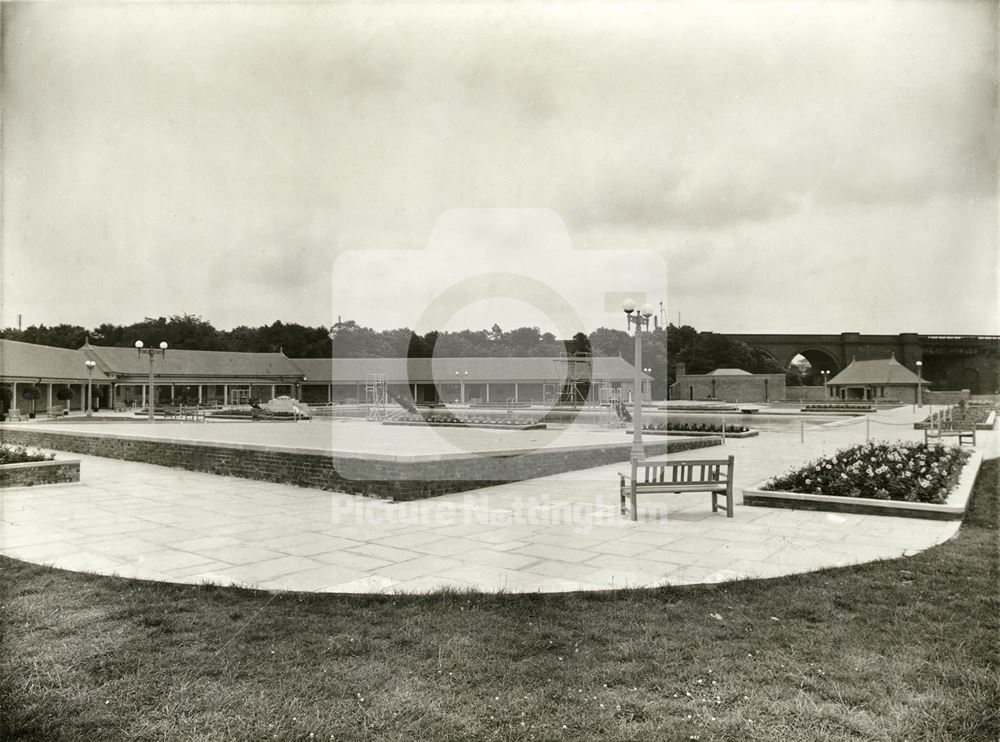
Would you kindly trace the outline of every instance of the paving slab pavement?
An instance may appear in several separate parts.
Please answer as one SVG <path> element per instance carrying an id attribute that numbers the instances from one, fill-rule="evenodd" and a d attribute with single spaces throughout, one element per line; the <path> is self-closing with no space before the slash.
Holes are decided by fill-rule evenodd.
<path id="1" fill-rule="evenodd" d="M 952 538 L 959 523 L 737 506 L 735 519 L 711 511 L 708 495 L 653 495 L 640 500 L 640 519 L 633 523 L 618 512 L 617 474 L 626 464 L 611 465 L 419 501 L 400 503 L 82 455 L 82 483 L 0 491 L 0 554 L 66 569 L 174 582 L 254 586 L 262 589 L 338 592 L 422 592 L 445 587 L 514 592 L 600 590 L 623 587 L 713 582 L 746 577 L 769 577 L 916 553 Z M 723 447 L 695 450 L 667 458 L 715 458 L 734 454 L 736 491 L 838 448 L 865 440 L 866 432 L 877 438 L 919 440 L 923 434 L 911 428 L 917 415 L 907 407 L 872 416 L 770 432 L 754 438 L 728 439 Z M 988 456 L 998 456 L 998 433 L 980 431 L 978 448 Z"/>

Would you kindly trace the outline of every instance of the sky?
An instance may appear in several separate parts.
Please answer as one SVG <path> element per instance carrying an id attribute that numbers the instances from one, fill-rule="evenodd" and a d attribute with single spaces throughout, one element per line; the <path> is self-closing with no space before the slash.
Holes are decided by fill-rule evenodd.
<path id="1" fill-rule="evenodd" d="M 221 329 L 281 321 L 328 326 L 339 317 L 375 327 L 467 328 L 536 326 L 559 335 L 624 324 L 618 305 L 626 295 L 650 302 L 668 320 L 719 332 L 1000 334 L 997 132 L 998 22 L 995 2 L 559 3 L 3 3 L 1 325 L 133 323 L 145 317 L 197 314 Z"/>

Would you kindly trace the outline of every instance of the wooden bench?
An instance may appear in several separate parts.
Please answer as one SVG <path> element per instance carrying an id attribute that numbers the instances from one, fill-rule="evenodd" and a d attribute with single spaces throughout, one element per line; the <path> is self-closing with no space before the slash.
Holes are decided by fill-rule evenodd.
<path id="1" fill-rule="evenodd" d="M 967 441 L 976 446 L 976 431 L 975 424 L 965 423 L 961 420 L 956 420 L 953 415 L 952 410 L 949 408 L 940 412 L 931 415 L 928 427 L 924 429 L 925 445 L 933 439 L 942 440 L 949 437 L 956 437 L 960 446 Z"/>
<path id="2" fill-rule="evenodd" d="M 957 437 L 959 446 L 968 441 L 972 446 L 976 446 L 976 429 L 973 425 L 971 428 L 963 428 L 956 425 L 942 425 L 924 429 L 925 444 L 934 439 L 942 440 L 949 437 Z"/>
<path id="3" fill-rule="evenodd" d="M 632 521 L 637 520 L 637 494 L 642 493 L 669 493 L 702 492 L 710 493 L 712 497 L 712 511 L 717 513 L 719 495 L 725 495 L 727 517 L 733 518 L 733 483 L 734 455 L 726 459 L 712 460 L 632 461 L 630 474 L 619 473 L 621 513 L 627 513 L 626 498 L 629 502 Z"/>

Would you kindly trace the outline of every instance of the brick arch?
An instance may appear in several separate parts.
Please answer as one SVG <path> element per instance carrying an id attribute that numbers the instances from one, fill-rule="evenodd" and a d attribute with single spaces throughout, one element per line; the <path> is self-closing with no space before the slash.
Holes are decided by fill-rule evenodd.
<path id="1" fill-rule="evenodd" d="M 814 368 L 830 371 L 832 376 L 838 373 L 842 368 L 835 355 L 827 350 L 816 347 L 810 347 L 791 352 L 783 365 L 786 369 L 797 355 L 805 357 Z"/>

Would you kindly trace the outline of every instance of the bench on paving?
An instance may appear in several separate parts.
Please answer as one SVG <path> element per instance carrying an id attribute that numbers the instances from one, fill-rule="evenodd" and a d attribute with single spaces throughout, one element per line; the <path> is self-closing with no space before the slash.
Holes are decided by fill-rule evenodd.
<path id="1" fill-rule="evenodd" d="M 47 417 L 51 419 L 62 417 L 64 413 L 62 406 L 55 406 L 47 408 Z"/>
<path id="2" fill-rule="evenodd" d="M 198 407 L 185 407 L 181 406 L 176 414 L 183 420 L 188 419 L 195 421 L 201 420 L 203 422 L 207 420 L 205 410 Z"/>
<path id="3" fill-rule="evenodd" d="M 630 474 L 619 473 L 621 512 L 626 513 L 626 499 L 629 503 L 631 520 L 637 520 L 637 497 L 639 493 L 675 493 L 698 492 L 710 493 L 712 497 L 712 511 L 717 513 L 719 495 L 725 495 L 725 506 L 727 517 L 733 518 L 733 483 L 734 455 L 726 459 L 712 460 L 632 461 Z"/>
<path id="4" fill-rule="evenodd" d="M 925 444 L 935 439 L 943 441 L 943 439 L 950 437 L 954 437 L 958 439 L 959 446 L 968 441 L 972 446 L 976 446 L 976 430 L 974 425 L 969 428 L 965 428 L 955 425 L 945 425 L 947 424 L 924 429 Z"/>

